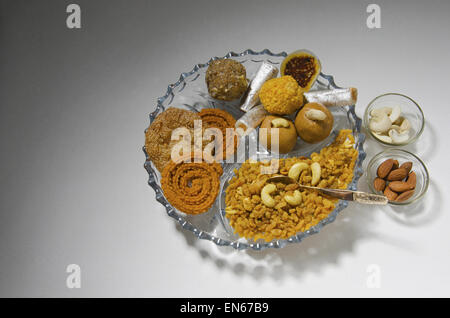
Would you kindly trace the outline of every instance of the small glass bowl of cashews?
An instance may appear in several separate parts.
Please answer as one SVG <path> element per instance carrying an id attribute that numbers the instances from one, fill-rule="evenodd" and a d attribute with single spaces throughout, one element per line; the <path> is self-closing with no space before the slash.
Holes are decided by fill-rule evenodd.
<path id="1" fill-rule="evenodd" d="M 408 96 L 396 93 L 387 93 L 374 98 L 369 104 L 365 111 L 364 118 L 364 126 L 373 138 L 384 145 L 395 146 L 403 146 L 411 143 L 418 139 L 423 132 L 425 120 L 422 110 L 416 102 Z"/>

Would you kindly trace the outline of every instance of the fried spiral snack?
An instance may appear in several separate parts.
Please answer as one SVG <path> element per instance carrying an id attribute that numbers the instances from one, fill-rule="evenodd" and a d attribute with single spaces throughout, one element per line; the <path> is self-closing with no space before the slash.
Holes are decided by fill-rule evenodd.
<path id="1" fill-rule="evenodd" d="M 202 158 L 200 162 L 196 162 L 194 152 L 189 157 L 183 157 L 176 161 L 170 161 L 165 167 L 162 174 L 161 187 L 167 200 L 176 208 L 184 213 L 196 215 L 208 211 L 213 204 L 218 194 L 220 185 L 220 177 L 223 171 L 220 164 L 212 161 L 209 163 Z M 190 158 L 189 162 L 185 161 Z"/>
<path id="2" fill-rule="evenodd" d="M 235 138 L 235 134 L 234 129 L 236 121 L 232 115 L 225 111 L 220 109 L 214 108 L 210 108 L 206 109 L 202 109 L 199 114 L 202 120 L 203 128 L 216 128 L 220 129 L 222 133 L 223 139 L 218 141 L 220 147 L 222 144 L 223 154 L 222 158 L 225 159 L 230 155 L 234 154 L 237 149 L 238 145 L 238 138 Z M 233 128 L 233 133 L 227 137 L 226 132 L 227 128 Z"/>

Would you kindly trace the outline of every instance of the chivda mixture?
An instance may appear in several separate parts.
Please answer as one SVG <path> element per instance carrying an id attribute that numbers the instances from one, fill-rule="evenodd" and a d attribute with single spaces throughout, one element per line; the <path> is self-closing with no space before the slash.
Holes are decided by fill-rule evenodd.
<path id="1" fill-rule="evenodd" d="M 260 168 L 264 163 L 246 161 L 240 168 L 235 170 L 235 176 L 229 181 L 229 185 L 226 190 L 226 216 L 237 234 L 248 239 L 270 241 L 274 239 L 286 239 L 300 231 L 305 231 L 325 218 L 333 211 L 338 200 L 322 194 L 315 190 L 308 190 L 300 189 L 297 184 L 267 183 L 267 179 L 275 174 L 287 175 L 298 180 L 300 184 L 319 187 L 345 189 L 353 178 L 353 170 L 358 154 L 357 150 L 353 148 L 354 138 L 350 130 L 341 130 L 334 142 L 317 153 L 313 153 L 310 158 L 298 157 L 279 159 L 278 171 L 274 171 L 274 174 L 262 174 Z"/>

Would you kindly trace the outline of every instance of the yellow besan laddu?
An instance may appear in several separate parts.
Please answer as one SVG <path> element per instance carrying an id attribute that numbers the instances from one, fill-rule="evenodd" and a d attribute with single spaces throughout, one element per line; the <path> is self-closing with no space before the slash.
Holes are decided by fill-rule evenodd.
<path id="1" fill-rule="evenodd" d="M 260 100 L 266 110 L 271 114 L 284 115 L 292 114 L 300 108 L 303 104 L 303 95 L 304 89 L 298 85 L 297 81 L 291 76 L 288 75 L 277 78 L 271 79 L 264 83 L 259 93 Z"/>

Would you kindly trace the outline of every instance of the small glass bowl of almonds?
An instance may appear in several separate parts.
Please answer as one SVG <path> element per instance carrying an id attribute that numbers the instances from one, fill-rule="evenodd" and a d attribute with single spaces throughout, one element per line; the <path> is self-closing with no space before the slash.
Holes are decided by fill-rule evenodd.
<path id="1" fill-rule="evenodd" d="M 389 203 L 395 205 L 405 205 L 410 204 L 419 200 L 425 195 L 429 185 L 429 176 L 428 171 L 423 161 L 411 152 L 401 149 L 389 148 L 375 155 L 369 163 L 367 169 L 367 180 L 369 188 L 373 193 L 386 195 L 389 199 Z"/>

